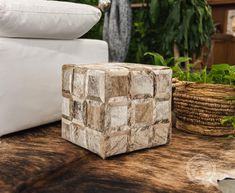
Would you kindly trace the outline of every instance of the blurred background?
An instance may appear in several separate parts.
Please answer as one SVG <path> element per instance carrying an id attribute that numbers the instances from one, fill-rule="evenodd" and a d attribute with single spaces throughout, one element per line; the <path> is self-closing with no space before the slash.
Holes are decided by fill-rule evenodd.
<path id="1" fill-rule="evenodd" d="M 151 51 L 152 52 L 156 52 L 161 54 L 165 57 L 170 57 L 174 55 L 172 48 L 166 47 L 167 43 L 166 42 L 170 32 L 166 29 L 165 25 L 170 14 L 173 11 L 171 5 L 176 0 L 166 0 L 162 1 L 158 0 L 130 0 L 133 14 L 132 33 L 131 41 L 127 57 L 125 62 L 140 63 L 151 63 L 151 58 L 144 56 L 144 53 Z M 196 54 L 196 58 L 202 66 L 206 66 L 210 67 L 212 64 L 225 63 L 235 65 L 235 32 L 235 0 L 210 0 L 206 1 L 196 1 L 197 3 L 206 2 L 211 6 L 214 29 L 209 20 L 205 16 L 202 22 L 203 27 L 202 38 L 197 40 L 193 36 L 192 41 L 189 45 L 197 41 L 208 46 L 203 47 L 202 52 L 201 51 L 202 45 L 198 45 L 195 43 L 193 53 L 188 56 L 192 57 Z M 103 17 L 102 20 L 87 34 L 83 37 L 98 39 L 102 39 L 103 21 Z M 96 6 L 98 5 L 98 0 L 62 0 L 66 1 L 89 4 Z M 187 0 L 188 5 L 184 8 L 189 10 L 193 0 Z M 193 33 L 194 27 L 192 22 L 188 27 L 189 27 L 188 31 Z M 198 10 L 199 14 L 200 10 Z M 213 36 L 209 36 L 213 34 Z"/>

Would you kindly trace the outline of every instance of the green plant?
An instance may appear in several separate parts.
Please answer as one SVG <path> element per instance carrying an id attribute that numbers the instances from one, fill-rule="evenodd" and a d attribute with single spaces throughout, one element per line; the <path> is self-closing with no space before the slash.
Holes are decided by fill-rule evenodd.
<path id="1" fill-rule="evenodd" d="M 228 117 L 224 117 L 221 121 L 222 124 L 231 123 L 234 129 L 235 129 L 235 116 L 226 116 Z"/>
<path id="2" fill-rule="evenodd" d="M 150 56 L 152 59 L 152 64 L 162 66 L 170 66 L 173 62 L 175 66 L 178 65 L 180 65 L 182 63 L 189 62 L 191 59 L 187 57 L 179 57 L 175 59 L 174 57 L 171 57 L 167 59 L 163 59 L 165 58 L 160 54 L 155 52 L 147 52 L 143 55 L 146 56 Z"/>
<path id="3" fill-rule="evenodd" d="M 181 27 L 178 29 L 179 26 L 183 26 L 183 21 L 187 18 L 183 11 L 189 10 L 193 9 L 194 13 L 190 21 L 190 26 L 187 30 L 189 39 L 188 46 L 194 46 L 194 44 L 197 44 L 197 48 L 199 49 L 201 45 L 204 45 L 205 41 L 210 45 L 210 33 L 206 33 L 209 30 L 213 31 L 213 26 L 212 21 L 210 15 L 210 7 L 207 5 L 206 0 L 137 0 L 131 0 L 131 3 L 145 3 L 149 6 L 138 9 L 133 9 L 133 24 L 132 37 L 128 54 L 126 61 L 128 62 L 143 63 L 151 63 L 150 58 L 144 57 L 144 53 L 150 50 L 160 53 L 165 56 L 169 57 L 173 56 L 173 48 L 175 40 L 172 43 L 169 37 L 177 37 L 177 43 L 182 53 L 181 55 L 184 55 L 184 52 L 179 45 L 183 45 L 184 36 L 180 39 L 178 37 L 182 31 Z M 103 21 L 102 19 L 94 28 L 83 37 L 87 38 L 102 39 Z M 174 4 L 180 4 L 180 11 L 178 14 L 180 17 L 180 25 L 174 24 L 174 31 L 169 31 L 170 25 L 166 24 L 170 22 L 170 16 L 172 19 L 172 11 L 176 8 Z M 84 3 L 92 5 L 97 5 L 99 0 L 61 0 L 63 1 L 67 1 L 80 3 Z M 198 26 L 198 18 L 202 18 L 202 32 L 198 33 L 197 28 L 196 27 L 196 31 L 193 26 Z M 201 17 L 199 12 L 203 13 Z M 199 42 L 199 40 L 203 35 L 203 37 Z"/>
<path id="4" fill-rule="evenodd" d="M 127 59 L 127 61 L 131 62 L 135 61 L 135 62 L 139 63 L 143 62 L 143 56 L 144 54 L 147 50 L 148 49 L 146 45 L 146 35 L 147 33 L 144 22 L 139 22 L 137 21 L 133 23 L 132 37 L 131 42 Z"/>
<path id="5" fill-rule="evenodd" d="M 204 69 L 196 71 L 193 69 L 194 65 L 190 63 L 186 64 L 186 68 L 181 64 L 189 62 L 191 61 L 191 59 L 187 57 L 183 57 L 175 58 L 171 57 L 167 59 L 164 58 L 161 54 L 153 52 L 147 52 L 143 55 L 148 56 L 150 56 L 152 60 L 152 64 L 156 65 L 165 66 L 170 66 L 173 64 L 172 68 L 174 77 L 182 81 L 188 81 L 202 83 L 219 84 L 232 85 L 230 86 L 235 85 L 235 66 L 231 66 L 227 64 L 218 64 L 212 65 L 210 70 L 208 71 L 206 66 Z M 234 100 L 235 96 L 231 96 L 227 98 L 230 100 Z"/>
<path id="6" fill-rule="evenodd" d="M 187 64 L 186 66 L 186 70 L 185 70 L 178 64 L 177 64 L 173 67 L 174 77 L 175 77 L 182 81 L 188 81 L 201 83 L 220 84 L 231 85 L 235 85 L 235 66 L 231 66 L 227 64 L 220 64 L 212 65 L 212 66 L 209 72 L 206 67 L 199 71 L 194 71 L 193 68 L 194 64 Z"/>
<path id="7" fill-rule="evenodd" d="M 143 55 L 146 56 L 151 56 L 152 58 L 152 63 L 156 65 L 163 66 L 169 66 L 172 62 L 174 59 L 173 57 L 172 57 L 168 59 L 163 59 L 165 58 L 161 55 L 157 53 L 151 52 L 147 52 Z"/>
<path id="8" fill-rule="evenodd" d="M 133 9 L 133 15 L 132 32 L 132 36 L 129 49 L 128 54 L 126 61 L 129 62 L 144 63 L 148 63 L 150 62 L 147 57 L 146 59 L 143 54 L 149 50 L 156 50 L 158 43 L 156 42 L 157 40 L 157 28 L 153 25 L 151 24 L 148 12 L 148 8 L 144 7 L 144 8 L 137 9 Z M 143 0 L 142 2 L 147 2 Z"/>
<path id="9" fill-rule="evenodd" d="M 228 134 L 227 139 L 235 139 L 235 136 L 233 135 L 229 135 Z"/>
<path id="10" fill-rule="evenodd" d="M 221 124 L 232 124 L 232 125 L 235 130 L 235 115 L 233 116 L 229 116 L 225 117 L 221 120 Z M 235 96 L 230 96 L 232 97 L 228 97 L 225 99 L 230 100 L 234 102 L 235 102 Z"/>
<path id="11" fill-rule="evenodd" d="M 227 64 L 222 64 L 212 65 L 212 67 L 210 71 L 208 73 L 207 68 L 205 68 L 201 71 L 195 72 L 192 71 L 192 64 L 188 64 L 187 67 L 186 71 L 182 70 L 182 69 L 178 64 L 173 67 L 174 77 L 178 78 L 179 80 L 196 82 L 203 83 L 218 84 L 222 84 L 234 86 L 235 84 L 235 66 L 230 66 Z M 235 130 L 235 115 L 233 116 L 229 116 L 225 117 L 221 120 L 221 124 L 232 124 Z M 225 98 L 228 100 L 235 101 L 235 96 L 229 96 Z"/>
<path id="12" fill-rule="evenodd" d="M 161 52 L 168 56 L 173 56 L 173 51 L 174 45 L 177 45 L 181 55 L 193 57 L 201 55 L 201 49 L 205 46 L 210 47 L 211 43 L 211 37 L 215 30 L 212 18 L 211 9 L 208 4 L 207 0 L 168 0 L 164 1 L 158 0 L 151 0 L 150 9 L 151 20 L 153 24 L 157 24 L 160 35 L 159 44 L 158 46 L 162 48 Z"/>

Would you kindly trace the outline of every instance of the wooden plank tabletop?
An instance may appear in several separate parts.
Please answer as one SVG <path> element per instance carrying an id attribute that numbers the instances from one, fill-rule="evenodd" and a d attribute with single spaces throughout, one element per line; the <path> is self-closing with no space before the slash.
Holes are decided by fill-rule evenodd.
<path id="1" fill-rule="evenodd" d="M 170 145 L 118 156 L 106 160 L 102 160 L 97 156 L 60 138 L 60 123 L 55 123 L 49 125 L 40 127 L 15 134 L 0 138 L 0 193 L 7 193 L 90 193 L 132 193 L 173 192 L 185 193 L 188 192 L 197 193 L 211 192 L 215 193 L 219 192 L 216 181 L 228 177 L 235 178 L 235 139 L 201 137 L 174 130 L 171 143 Z"/>

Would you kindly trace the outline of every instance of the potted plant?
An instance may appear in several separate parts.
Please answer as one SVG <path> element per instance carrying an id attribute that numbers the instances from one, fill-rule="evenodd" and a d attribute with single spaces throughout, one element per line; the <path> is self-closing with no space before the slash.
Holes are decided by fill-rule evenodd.
<path id="1" fill-rule="evenodd" d="M 173 96 L 174 102 L 174 110 L 176 118 L 176 128 L 190 132 L 214 136 L 219 136 L 235 134 L 235 102 L 232 100 L 235 96 L 235 66 L 231 66 L 227 64 L 212 65 L 211 69 L 208 73 L 206 68 L 201 71 L 192 71 L 191 64 L 189 64 L 186 71 L 182 70 L 179 65 L 173 66 L 174 76 L 178 79 L 175 79 Z"/>
<path id="2" fill-rule="evenodd" d="M 205 68 L 200 71 L 193 70 L 193 64 L 187 64 L 186 69 L 181 67 L 181 63 L 191 60 L 188 58 L 178 58 L 172 68 L 174 77 L 173 82 L 173 108 L 176 119 L 176 128 L 182 130 L 195 133 L 214 136 L 235 135 L 235 66 L 231 66 L 227 64 L 221 64 L 213 65 L 209 71 Z M 153 64 L 160 65 L 167 65 L 174 59 L 164 59 L 160 54 L 154 53 L 146 53 L 146 55 L 150 55 L 153 60 Z"/>

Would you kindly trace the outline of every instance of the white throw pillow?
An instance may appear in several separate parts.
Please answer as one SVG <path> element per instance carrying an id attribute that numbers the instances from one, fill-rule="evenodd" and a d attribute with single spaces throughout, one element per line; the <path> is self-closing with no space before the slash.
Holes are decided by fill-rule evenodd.
<path id="1" fill-rule="evenodd" d="M 100 10 L 92 6 L 82 4 L 56 1 L 30 0 L 26 4 L 26 0 L 20 1 L 4 0 L 0 0 L 0 36 L 5 37 L 37 38 L 60 39 L 75 39 L 80 37 L 90 30 L 99 20 L 101 16 Z"/>

